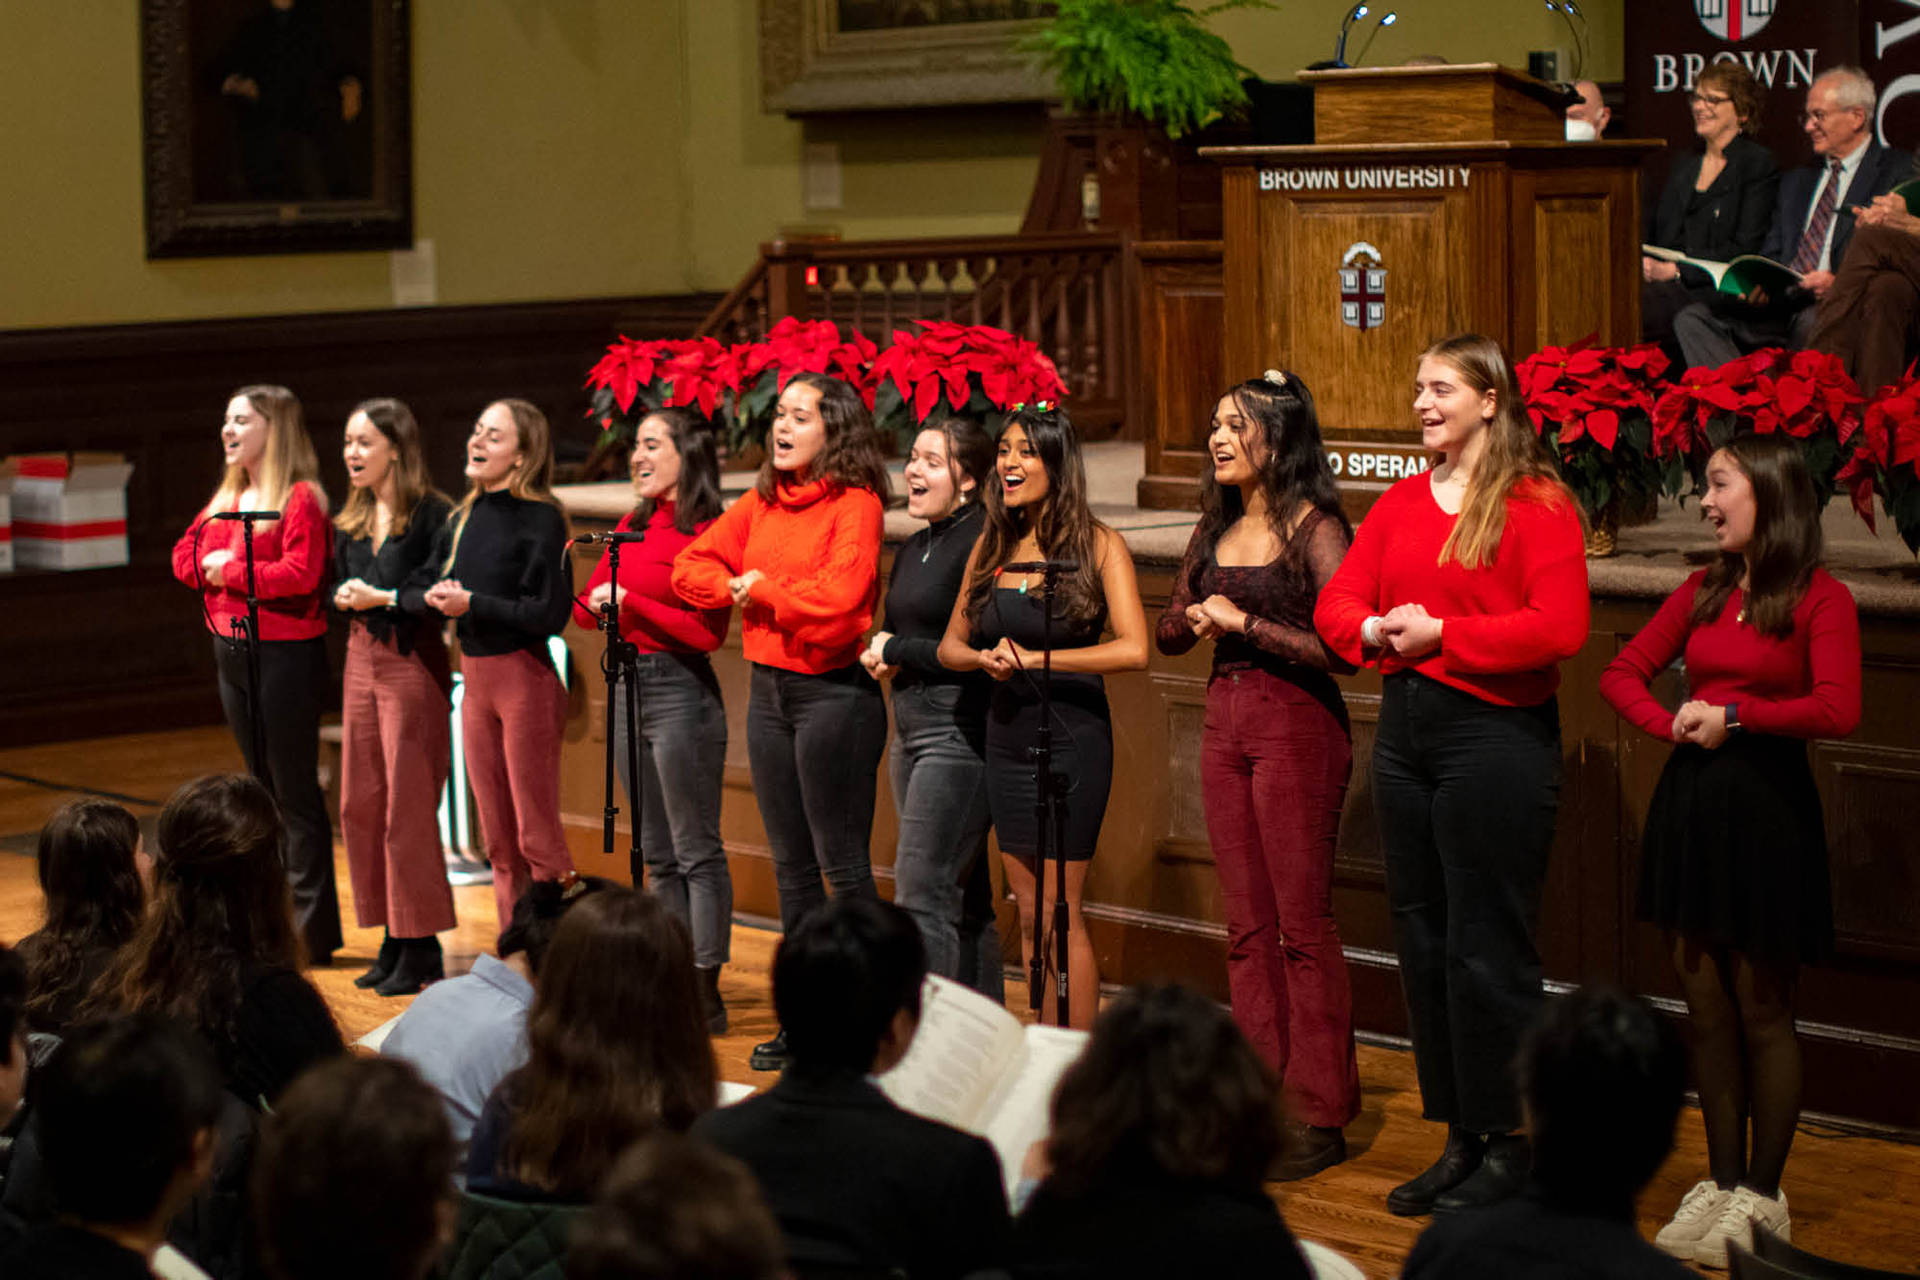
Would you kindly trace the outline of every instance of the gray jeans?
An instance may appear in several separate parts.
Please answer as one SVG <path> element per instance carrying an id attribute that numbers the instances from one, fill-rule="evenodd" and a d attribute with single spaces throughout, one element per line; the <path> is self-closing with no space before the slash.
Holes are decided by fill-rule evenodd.
<path id="1" fill-rule="evenodd" d="M 827 893 L 876 895 L 869 856 L 879 764 L 886 747 L 886 710 L 877 683 L 856 665 L 816 675 L 756 664 L 752 667 L 747 726 L 749 759 L 756 797 L 773 860 L 783 929 L 790 930 L 809 909 L 826 901 Z"/>
<path id="2" fill-rule="evenodd" d="M 638 657 L 639 785 L 630 777 L 623 681 L 615 683 L 615 760 L 639 826 L 647 886 L 689 928 L 697 966 L 708 969 L 724 964 L 729 957 L 733 888 L 720 834 L 722 780 L 728 733 L 723 702 L 707 656 L 655 653 Z M 637 884 L 642 867 L 632 869 Z"/>
<path id="3" fill-rule="evenodd" d="M 1004 998 L 1004 979 L 987 847 L 990 824 L 984 744 L 985 699 L 971 713 L 964 705 L 961 685 L 911 682 L 893 686 L 894 735 L 888 764 L 900 829 L 895 855 L 896 903 L 914 918 L 922 934 L 931 971 L 960 982 L 999 1002 Z"/>

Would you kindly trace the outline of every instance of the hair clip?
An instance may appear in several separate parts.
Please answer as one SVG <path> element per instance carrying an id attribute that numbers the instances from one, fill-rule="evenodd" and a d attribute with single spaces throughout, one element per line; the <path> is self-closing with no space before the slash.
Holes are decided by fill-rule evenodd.
<path id="1" fill-rule="evenodd" d="M 1276 387 L 1284 387 L 1288 380 L 1286 373 L 1280 370 L 1269 368 L 1263 372 L 1263 379 Z"/>
<path id="2" fill-rule="evenodd" d="M 1031 406 L 1026 402 L 1016 402 L 1011 407 L 1011 412 L 1020 413 L 1031 407 L 1037 412 L 1044 413 L 1052 412 L 1055 407 L 1054 402 L 1043 400 L 1033 402 Z"/>

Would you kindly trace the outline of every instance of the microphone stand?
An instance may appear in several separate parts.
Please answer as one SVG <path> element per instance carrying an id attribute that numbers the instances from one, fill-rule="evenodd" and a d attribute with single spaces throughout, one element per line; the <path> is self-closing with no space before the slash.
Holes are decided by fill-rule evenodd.
<path id="1" fill-rule="evenodd" d="M 249 717 L 254 776 L 272 793 L 274 786 L 265 748 L 264 714 L 261 702 L 261 682 L 259 640 L 259 603 L 255 570 L 254 525 L 261 512 L 237 512 L 243 531 L 243 552 L 245 564 L 247 617 L 244 623 L 238 618 L 230 620 L 235 642 L 244 645 L 246 657 Z"/>
<path id="2" fill-rule="evenodd" d="M 1056 893 L 1052 917 L 1052 935 L 1055 941 L 1056 1026 L 1067 1027 L 1070 1018 L 1068 976 L 1069 960 L 1067 882 L 1065 847 L 1066 813 L 1060 796 L 1065 779 L 1053 770 L 1051 671 L 1051 639 L 1052 605 L 1059 565 L 1049 560 L 1041 566 L 1042 635 L 1041 716 L 1034 744 L 1028 752 L 1035 764 L 1037 848 L 1035 929 L 1030 967 L 1030 1007 L 1037 1013 L 1043 1006 L 1046 960 L 1045 947 L 1046 931 L 1039 927 L 1039 898 L 1050 857 L 1054 864 Z"/>
<path id="3" fill-rule="evenodd" d="M 625 723 L 627 730 L 628 777 L 636 790 L 640 785 L 637 705 L 637 647 L 619 634 L 618 620 L 619 562 L 623 538 L 614 538 L 607 543 L 610 594 L 599 610 L 599 625 L 606 639 L 601 662 L 607 690 L 604 776 L 603 853 L 611 857 L 615 846 L 615 820 L 619 810 L 615 802 L 616 683 L 623 686 Z M 631 822 L 630 876 L 636 889 L 644 886 L 645 871 L 641 845 L 641 825 L 637 802 Z M 631 540 L 643 541 L 644 531 L 637 531 L 642 535 Z"/>

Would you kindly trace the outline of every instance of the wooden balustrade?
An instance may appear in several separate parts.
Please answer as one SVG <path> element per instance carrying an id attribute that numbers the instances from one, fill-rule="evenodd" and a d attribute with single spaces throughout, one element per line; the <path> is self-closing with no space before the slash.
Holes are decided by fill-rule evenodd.
<path id="1" fill-rule="evenodd" d="M 1050 233 L 1006 236 L 860 242 L 790 241 L 764 244 L 759 261 L 707 318 L 698 332 L 727 341 L 756 341 L 783 317 L 830 320 L 885 345 L 894 330 L 921 319 L 992 325 L 1029 338 L 1053 359 L 1067 387 L 1074 419 L 1083 432 L 1095 437 L 1111 436 L 1121 427 L 1126 348 L 1126 303 L 1121 289 L 1123 237 L 1108 233 Z"/>

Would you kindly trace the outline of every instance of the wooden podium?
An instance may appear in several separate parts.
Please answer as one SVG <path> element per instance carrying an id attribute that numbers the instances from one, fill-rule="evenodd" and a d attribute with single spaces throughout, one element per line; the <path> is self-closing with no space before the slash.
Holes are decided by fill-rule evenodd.
<path id="1" fill-rule="evenodd" d="M 1357 515 L 1393 480 L 1427 464 L 1411 417 L 1411 389 L 1419 352 L 1448 333 L 1476 331 L 1498 338 L 1515 359 L 1593 333 L 1608 344 L 1639 341 L 1640 162 L 1659 142 L 1565 143 L 1562 118 L 1570 93 L 1505 67 L 1478 65 L 1301 72 L 1315 92 L 1315 146 L 1208 148 L 1223 168 L 1221 388 L 1271 367 L 1292 368 L 1309 383 L 1351 512 Z M 1148 475 L 1139 488 L 1158 505 L 1197 481 L 1204 458 L 1206 406 L 1163 404 L 1149 421 Z"/>

